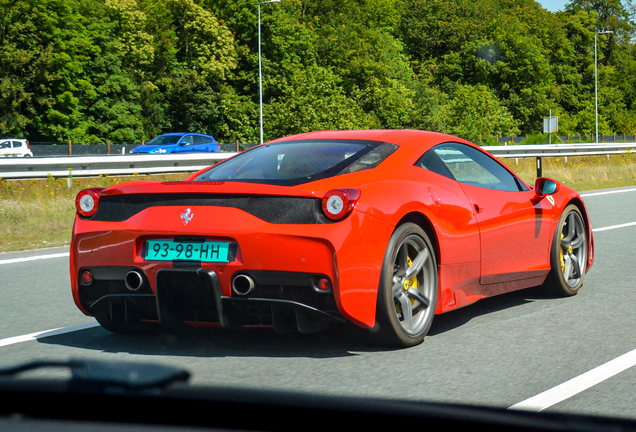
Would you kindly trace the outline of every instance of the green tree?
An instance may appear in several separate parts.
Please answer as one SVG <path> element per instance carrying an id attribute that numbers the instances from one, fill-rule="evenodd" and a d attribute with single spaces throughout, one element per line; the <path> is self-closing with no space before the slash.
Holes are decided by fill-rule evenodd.
<path id="1" fill-rule="evenodd" d="M 519 135 L 518 123 L 507 109 L 501 105 L 497 98 L 486 86 L 480 85 L 474 86 L 460 85 L 455 92 L 452 99 L 446 108 L 445 113 L 448 119 L 448 132 L 466 139 L 479 142 L 495 138 L 496 135 L 502 136 Z"/>
<path id="2" fill-rule="evenodd" d="M 320 130 L 364 129 L 373 126 L 372 118 L 361 109 L 354 100 L 346 96 L 340 84 L 340 80 L 332 71 L 316 66 L 302 69 L 283 81 L 281 97 L 273 98 L 267 106 L 266 117 L 268 121 L 268 138 L 290 135 L 296 133 Z"/>

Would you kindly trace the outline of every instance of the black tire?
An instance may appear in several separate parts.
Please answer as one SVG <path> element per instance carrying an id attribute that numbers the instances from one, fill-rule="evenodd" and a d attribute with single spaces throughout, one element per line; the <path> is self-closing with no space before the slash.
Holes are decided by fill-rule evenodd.
<path id="1" fill-rule="evenodd" d="M 428 236 L 417 224 L 405 223 L 397 228 L 389 241 L 383 263 L 379 286 L 376 317 L 376 325 L 372 331 L 375 341 L 382 345 L 397 347 L 410 347 L 420 344 L 429 330 L 433 320 L 437 298 L 438 284 L 437 265 L 434 250 Z M 406 279 L 410 271 L 411 277 Z"/>
<path id="2" fill-rule="evenodd" d="M 576 205 L 570 204 L 564 210 L 557 225 L 551 248 L 550 262 L 551 270 L 543 286 L 546 293 L 553 296 L 564 297 L 575 295 L 583 285 L 588 256 L 588 249 L 587 228 L 581 213 Z"/>

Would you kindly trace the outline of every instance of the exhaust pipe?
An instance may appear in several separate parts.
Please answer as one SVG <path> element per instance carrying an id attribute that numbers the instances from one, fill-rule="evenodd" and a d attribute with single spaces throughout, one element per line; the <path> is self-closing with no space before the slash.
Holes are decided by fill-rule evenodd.
<path id="1" fill-rule="evenodd" d="M 137 291 L 143 284 L 144 280 L 141 274 L 137 271 L 134 270 L 127 273 L 124 280 L 126 287 L 131 291 Z"/>
<path id="2" fill-rule="evenodd" d="M 256 286 L 254 280 L 248 275 L 241 274 L 234 277 L 232 281 L 232 288 L 234 292 L 238 295 L 244 296 L 249 294 L 254 290 Z"/>

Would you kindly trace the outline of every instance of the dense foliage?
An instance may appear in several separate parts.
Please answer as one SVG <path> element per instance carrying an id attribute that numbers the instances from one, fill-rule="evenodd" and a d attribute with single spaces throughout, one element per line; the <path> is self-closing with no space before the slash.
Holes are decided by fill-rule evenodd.
<path id="1" fill-rule="evenodd" d="M 632 3 L 618 0 L 573 0 L 562 13 L 551 13 L 532 0 L 287 0 L 261 5 L 265 139 L 318 129 L 385 128 L 415 128 L 445 132 L 482 142 L 497 136 L 538 133 L 549 110 L 559 117 L 560 132 L 591 134 L 594 130 L 594 39 L 598 31 L 614 32 L 598 35 L 599 129 L 602 133 L 634 133 L 636 129 L 636 60 Z M 165 131 L 195 131 L 213 134 L 221 142 L 257 142 L 259 138 L 258 47 L 258 0 L 0 0 L 0 136 L 26 137 L 34 142 L 139 142 Z"/>

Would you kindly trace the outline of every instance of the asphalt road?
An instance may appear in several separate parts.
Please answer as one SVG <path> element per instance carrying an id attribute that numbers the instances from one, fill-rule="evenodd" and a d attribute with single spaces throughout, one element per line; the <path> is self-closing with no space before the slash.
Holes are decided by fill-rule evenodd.
<path id="1" fill-rule="evenodd" d="M 263 329 L 238 332 L 201 329 L 177 336 L 166 334 L 139 336 L 116 335 L 93 325 L 94 321 L 77 310 L 71 298 L 66 248 L 0 254 L 0 368 L 40 358 L 54 359 L 85 358 L 155 362 L 183 366 L 193 373 L 193 384 L 215 384 L 251 388 L 280 389 L 326 394 L 383 397 L 413 400 L 452 402 L 504 407 L 517 406 L 524 409 L 570 412 L 636 418 L 636 338 L 636 329 L 634 325 L 636 234 L 636 224 L 636 187 L 583 193 L 595 231 L 597 261 L 586 276 L 584 287 L 576 296 L 564 299 L 545 298 L 535 288 L 481 301 L 468 307 L 437 317 L 423 345 L 404 350 L 382 350 L 357 344 L 336 331 L 314 335 L 282 335 Z M 47 259 L 21 260 L 26 257 L 37 257 L 51 254 Z M 60 335 L 49 331 L 62 328 Z"/>

